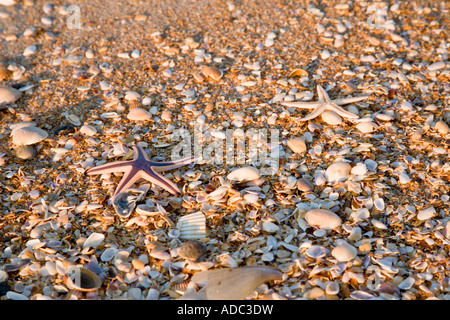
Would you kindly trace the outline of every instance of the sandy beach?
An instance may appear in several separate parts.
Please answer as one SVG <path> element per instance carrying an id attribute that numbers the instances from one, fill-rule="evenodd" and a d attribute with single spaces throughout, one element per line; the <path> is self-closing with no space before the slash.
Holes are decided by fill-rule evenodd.
<path id="1" fill-rule="evenodd" d="M 450 190 L 450 129 L 448 40 L 449 6 L 445 1 L 206 1 L 102 1 L 0 0 L 0 300 L 162 299 L 306 300 L 449 300 Z"/>

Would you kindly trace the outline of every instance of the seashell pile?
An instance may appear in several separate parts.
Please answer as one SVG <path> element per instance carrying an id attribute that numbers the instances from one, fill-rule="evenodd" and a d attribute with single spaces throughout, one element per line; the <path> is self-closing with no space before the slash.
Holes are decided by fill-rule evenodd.
<path id="1" fill-rule="evenodd" d="M 0 300 L 157 300 L 180 299 L 316 300 L 449 300 L 450 190 L 450 132 L 448 36 L 448 1 L 125 1 L 78 0 L 72 3 L 66 1 L 0 0 L 0 279 Z M 120 188 L 132 180 L 134 189 Z M 88 180 L 88 173 L 103 172 Z"/>

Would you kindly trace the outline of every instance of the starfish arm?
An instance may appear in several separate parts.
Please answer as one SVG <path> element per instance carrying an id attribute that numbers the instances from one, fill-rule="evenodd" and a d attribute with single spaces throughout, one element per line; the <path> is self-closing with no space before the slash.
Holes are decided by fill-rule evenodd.
<path id="1" fill-rule="evenodd" d="M 319 101 L 324 102 L 329 102 L 330 100 L 329 96 L 325 90 L 319 85 L 317 85 L 317 89 L 318 93 Z"/>
<path id="2" fill-rule="evenodd" d="M 361 101 L 366 99 L 370 97 L 368 96 L 363 96 L 359 97 L 355 97 L 339 99 L 333 100 L 333 104 L 334 103 L 337 105 L 342 105 L 349 104 L 355 102 Z"/>
<path id="3" fill-rule="evenodd" d="M 153 183 L 158 185 L 169 192 L 174 195 L 178 195 L 182 193 L 181 192 L 179 188 L 172 182 L 158 173 L 152 170 L 146 170 L 142 172 L 142 178 L 143 178 Z"/>
<path id="4" fill-rule="evenodd" d="M 130 166 L 130 161 L 117 161 L 119 162 L 108 163 L 91 168 L 86 171 L 86 175 L 101 174 L 115 172 L 123 172 L 127 171 Z"/>
<path id="5" fill-rule="evenodd" d="M 124 174 L 115 191 L 113 197 L 114 197 L 121 192 L 125 190 L 130 188 L 135 182 L 141 178 L 142 178 L 142 175 L 143 171 L 133 168 L 132 168 Z"/>
<path id="6" fill-rule="evenodd" d="M 318 107 L 322 104 L 324 104 L 321 102 L 285 102 L 281 103 L 283 106 L 300 108 L 307 109 L 314 109 Z"/>
<path id="7" fill-rule="evenodd" d="M 141 146 L 137 145 L 136 144 L 133 148 L 134 152 L 134 160 L 140 159 L 144 159 L 148 161 L 149 160 L 144 150 Z"/>
<path id="8" fill-rule="evenodd" d="M 327 105 L 323 104 L 321 106 L 316 109 L 308 115 L 305 117 L 298 120 L 301 121 L 305 121 L 313 119 L 320 115 L 320 114 L 326 110 L 326 106 Z"/>
<path id="9" fill-rule="evenodd" d="M 163 171 L 176 168 L 192 163 L 198 159 L 200 158 L 193 156 L 173 161 L 163 162 L 151 162 L 150 165 L 155 171 Z"/>
<path id="10" fill-rule="evenodd" d="M 333 104 L 330 104 L 328 109 L 333 111 L 340 115 L 340 116 L 351 119 L 356 119 L 360 117 L 354 113 L 347 111 Z"/>

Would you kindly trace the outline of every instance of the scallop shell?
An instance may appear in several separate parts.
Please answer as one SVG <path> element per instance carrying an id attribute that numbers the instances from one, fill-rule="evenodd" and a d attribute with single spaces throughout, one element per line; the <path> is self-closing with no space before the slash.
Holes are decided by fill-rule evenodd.
<path id="1" fill-rule="evenodd" d="M 22 93 L 18 90 L 14 88 L 10 87 L 3 87 L 1 88 L 0 89 L 0 105 L 5 104 L 13 103 L 19 99 L 21 97 Z"/>
<path id="2" fill-rule="evenodd" d="M 192 240 L 204 238 L 206 235 L 206 220 L 205 215 L 201 212 L 197 212 L 192 214 L 187 215 L 180 218 L 177 224 L 177 228 L 180 230 L 180 234 L 179 239 L 187 239 Z"/>
<path id="3" fill-rule="evenodd" d="M 97 290 L 102 284 L 102 280 L 99 275 L 92 271 L 86 268 L 80 267 L 73 267 L 68 269 L 68 276 L 66 279 L 66 285 L 70 288 L 78 291 L 85 292 L 91 292 Z"/>
<path id="4" fill-rule="evenodd" d="M 127 115 L 127 119 L 134 121 L 146 121 L 151 119 L 152 117 L 152 116 L 149 112 L 144 109 L 138 107 L 134 107 L 136 108 L 131 109 Z"/>
<path id="5" fill-rule="evenodd" d="M 195 262 L 199 261 L 204 255 L 206 251 L 204 246 L 201 242 L 194 240 L 190 240 L 185 242 L 184 242 L 180 248 L 179 248 L 178 252 L 181 257 Z"/>
<path id="6" fill-rule="evenodd" d="M 18 146 L 29 145 L 35 144 L 47 138 L 49 134 L 45 131 L 37 127 L 31 126 L 26 126 L 28 127 L 24 127 L 17 129 L 15 129 L 11 132 L 13 143 Z"/>
<path id="7" fill-rule="evenodd" d="M 258 287 L 264 282 L 282 279 L 282 272 L 275 268 L 264 266 L 244 266 L 246 267 L 226 268 L 202 271 L 198 272 L 192 277 L 191 281 L 199 285 L 203 285 L 206 286 L 192 296 L 195 298 L 210 300 L 241 300 L 245 298 L 253 292 Z"/>

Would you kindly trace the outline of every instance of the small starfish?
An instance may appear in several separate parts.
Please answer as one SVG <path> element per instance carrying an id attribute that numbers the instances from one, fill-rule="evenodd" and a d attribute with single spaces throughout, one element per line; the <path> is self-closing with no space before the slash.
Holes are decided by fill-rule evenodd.
<path id="1" fill-rule="evenodd" d="M 177 186 L 172 182 L 158 173 L 156 171 L 163 171 L 183 166 L 191 163 L 195 161 L 197 157 L 189 157 L 175 161 L 165 162 L 154 162 L 149 160 L 145 152 L 141 146 L 137 145 L 133 147 L 134 151 L 134 159 L 129 161 L 118 161 L 101 165 L 90 169 L 85 173 L 89 175 L 117 172 L 125 172 L 113 195 L 113 198 L 122 191 L 128 189 L 133 183 L 142 178 L 147 180 L 160 186 L 174 195 L 178 195 L 182 193 Z"/>
<path id="2" fill-rule="evenodd" d="M 343 117 L 351 119 L 355 119 L 359 118 L 359 116 L 351 112 L 345 110 L 338 106 L 347 104 L 364 100 L 370 96 L 354 97 L 341 99 L 331 100 L 329 96 L 323 88 L 319 85 L 317 85 L 317 89 L 319 98 L 319 102 L 285 102 L 281 104 L 285 106 L 309 109 L 314 109 L 309 115 L 303 118 L 299 119 L 299 121 L 305 121 L 313 119 L 322 114 L 323 112 L 328 110 L 333 111 Z"/>

